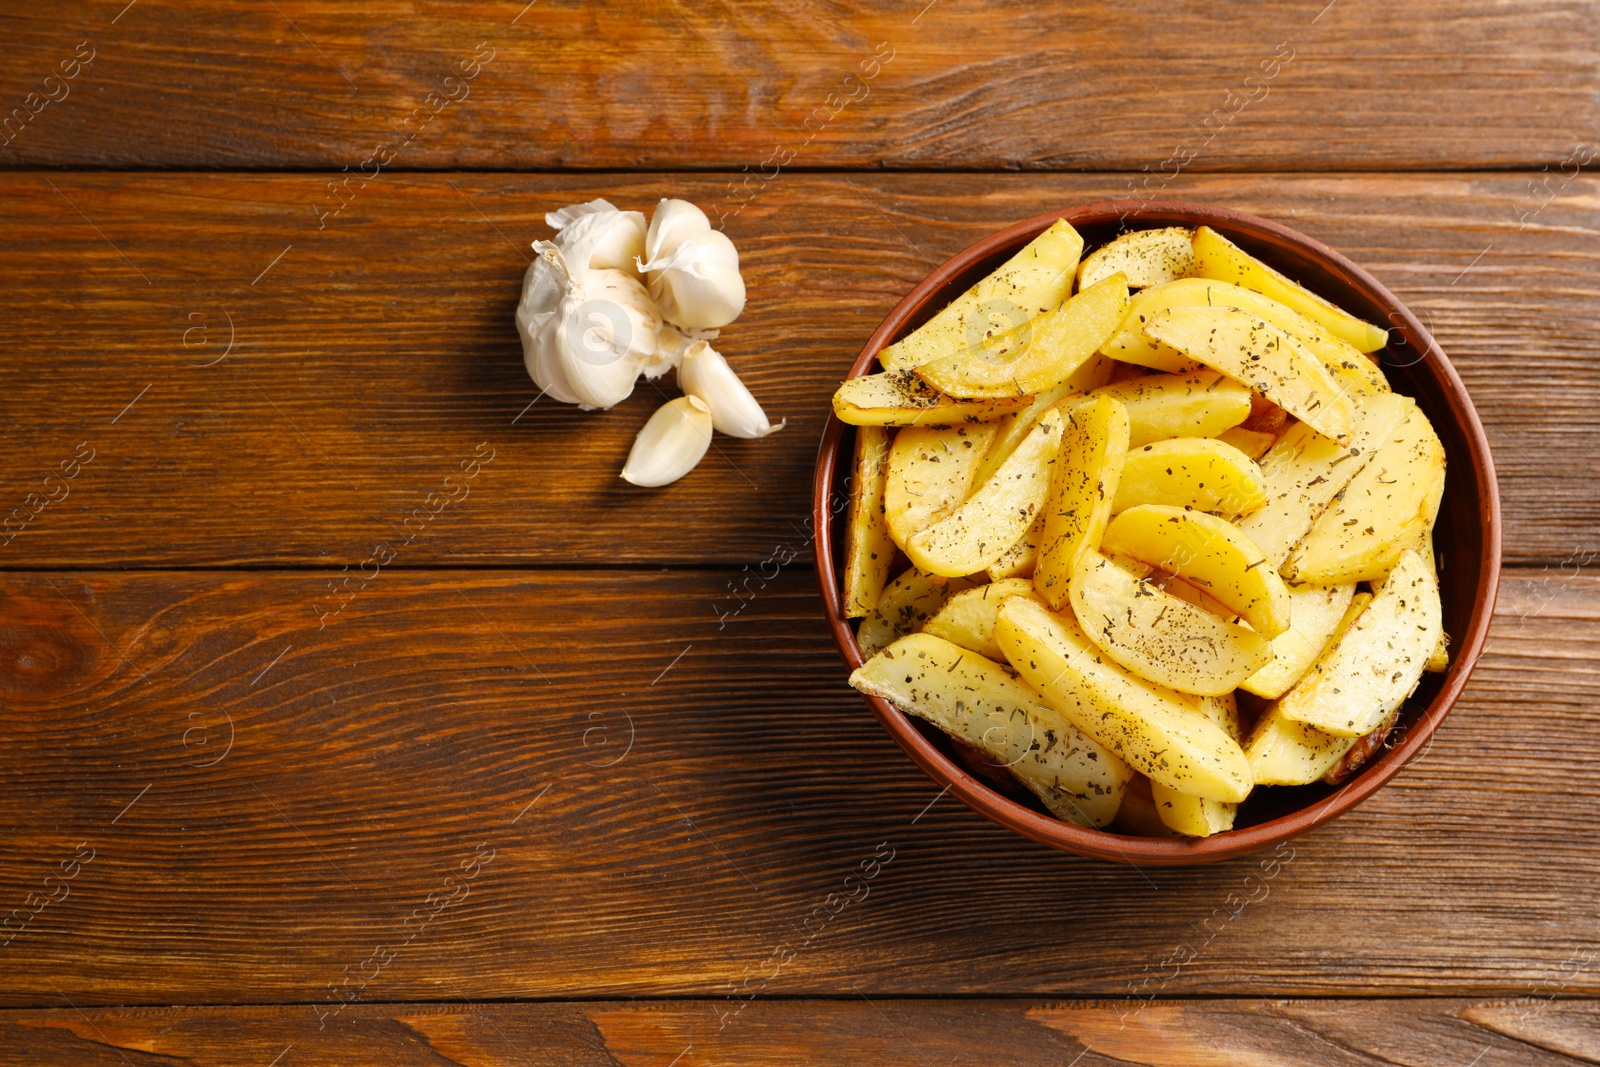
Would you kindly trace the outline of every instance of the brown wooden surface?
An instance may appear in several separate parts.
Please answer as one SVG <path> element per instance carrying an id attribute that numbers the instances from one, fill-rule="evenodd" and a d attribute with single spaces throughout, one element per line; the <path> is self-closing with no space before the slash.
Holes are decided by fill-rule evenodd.
<path id="1" fill-rule="evenodd" d="M 536 399 L 511 319 L 529 242 L 550 235 L 542 214 L 562 204 L 601 195 L 644 207 L 671 193 L 704 200 L 721 180 L 713 176 L 399 175 L 371 187 L 321 232 L 309 207 L 319 180 L 305 176 L 0 174 L 0 242 L 6 246 L 12 308 L 4 334 L 19 357 L 0 363 L 0 419 L 12 453 L 0 473 L 0 501 L 15 507 L 82 440 L 101 452 L 71 493 L 0 550 L 4 566 L 359 565 L 483 441 L 496 451 L 467 499 L 445 511 L 402 551 L 396 564 L 759 563 L 804 520 L 827 399 L 871 329 L 924 273 L 978 238 L 1022 217 L 1123 192 L 1114 176 L 954 175 L 787 176 L 728 226 L 745 263 L 750 308 L 718 343 L 785 430 L 758 443 L 725 439 L 694 474 L 664 491 L 637 491 L 616 477 L 639 425 L 668 392 L 643 382 L 629 401 L 600 415 Z M 1291 176 L 1184 176 L 1172 192 L 1277 217 L 1340 249 L 1374 272 L 1425 319 L 1466 380 L 1497 452 L 1509 561 L 1539 563 L 1600 552 L 1599 380 L 1591 362 L 1599 344 L 1600 243 L 1592 224 L 1597 182 L 1581 175 L 1520 229 L 1519 214 L 1536 210 L 1525 175 Z"/>
<path id="2" fill-rule="evenodd" d="M 914 0 L 870 11 L 834 4 L 491 2 L 78 0 L 0 10 L 1 516 L 36 513 L 15 536 L 0 528 L 0 1064 L 458 1064 L 1127 1063 L 1168 1066 L 1600 1064 L 1600 860 L 1592 814 L 1600 786 L 1600 493 L 1595 144 L 1600 6 L 1583 0 L 1130 4 Z M 1021 217 L 1132 192 L 1212 201 L 1288 222 L 1367 266 L 1431 326 L 1483 414 L 1500 473 L 1508 567 L 1486 657 L 1429 750 L 1367 804 L 1282 852 L 1203 868 L 1137 871 L 1048 852 L 938 795 L 851 693 L 820 616 L 803 516 L 829 392 L 875 324 L 931 266 Z M 615 476 L 656 390 L 599 415 L 534 401 L 511 320 L 530 240 L 548 236 L 544 211 L 598 195 L 631 208 L 682 195 L 703 204 L 740 247 L 751 302 L 719 344 L 785 431 L 759 443 L 726 440 L 680 485 L 645 493 Z M 54 103 L 47 74 L 93 51 Z M 359 180 L 380 143 L 394 152 L 375 179 Z M 420 121 L 430 90 L 459 97 Z M 457 498 L 422 523 L 430 492 Z"/>
<path id="3" fill-rule="evenodd" d="M 1453 999 L 1099 1002 L 1027 1000 L 887 1000 L 857 996 L 839 1001 L 755 1001 L 724 1027 L 703 1002 L 455 1003 L 359 1005 L 319 1031 L 317 1018 L 302 1007 L 57 1009 L 0 1013 L 0 1066 L 66 1061 L 90 1067 L 166 1063 L 213 1067 L 267 1062 L 353 1065 L 515 1067 L 569 1063 L 587 1067 L 666 1067 L 671 1064 L 787 1067 L 795 1063 L 1000 1063 L 1044 1067 L 1240 1067 L 1376 1067 L 1396 1064 L 1471 1063 L 1478 1067 L 1565 1067 L 1600 1060 L 1600 1016 L 1592 1002 L 1558 1001 L 1541 996 L 1495 1001 Z"/>
<path id="4" fill-rule="evenodd" d="M 94 3 L 10 5 L 0 24 L 9 47 L 0 96 L 9 110 L 83 40 L 96 52 L 63 101 L 46 106 L 13 145 L 0 149 L 0 165 L 311 168 L 324 180 L 370 156 L 431 92 L 463 92 L 442 80 L 483 42 L 494 56 L 470 84 L 470 95 L 443 108 L 397 156 L 397 168 L 749 167 L 771 160 L 795 167 L 1159 169 L 1175 150 L 1189 150 L 1188 169 L 1437 169 L 1555 165 L 1592 133 L 1600 70 L 1592 44 L 1600 24 L 1595 4 L 1581 0 L 1425 0 L 1400 6 L 1359 0 L 1200 4 L 912 0 L 887 5 L 694 3 L 672 0 L 606 6 L 573 0 L 340 4 L 317 0 L 192 4 L 171 0 L 98 0 Z M 1276 55 L 1290 57 L 1266 82 L 1245 82 Z M 1229 92 L 1256 97 L 1242 108 Z"/>

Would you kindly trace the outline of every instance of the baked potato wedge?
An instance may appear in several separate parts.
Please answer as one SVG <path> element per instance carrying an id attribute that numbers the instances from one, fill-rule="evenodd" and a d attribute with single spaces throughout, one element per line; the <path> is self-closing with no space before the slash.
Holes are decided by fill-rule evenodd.
<path id="1" fill-rule="evenodd" d="M 996 433 L 996 425 L 983 423 L 948 427 L 904 427 L 896 434 L 890 449 L 884 490 L 885 514 L 888 530 L 895 544 L 903 546 L 913 534 L 951 513 L 967 499 L 976 483 L 979 467 Z"/>
<path id="2" fill-rule="evenodd" d="M 869 658 L 899 638 L 920 630 L 928 618 L 936 612 L 950 595 L 972 587 L 975 583 L 967 578 L 950 578 L 924 573 L 913 567 L 903 572 L 885 587 L 872 613 L 863 619 L 858 628 L 857 640 L 864 658 Z"/>
<path id="3" fill-rule="evenodd" d="M 882 698 L 906 714 L 925 719 L 950 735 L 978 748 L 1004 765 L 1060 819 L 1085 827 L 1102 827 L 1113 820 L 1131 773 L 1125 763 L 1087 736 L 1005 667 L 929 633 L 902 637 L 851 674 L 850 684 L 860 691 Z"/>
<path id="4" fill-rule="evenodd" d="M 1031 580 L 1023 577 L 1002 579 L 965 590 L 950 597 L 940 609 L 924 625 L 922 632 L 941 637 L 957 645 L 996 661 L 1004 661 L 1004 654 L 993 635 L 999 604 L 1009 596 L 1024 596 L 1037 599 Z"/>
<path id="5" fill-rule="evenodd" d="M 1248 429 L 1240 425 L 1227 430 L 1218 435 L 1215 439 L 1233 446 L 1253 460 L 1260 460 L 1271 448 L 1276 443 L 1277 435 L 1273 433 Z"/>
<path id="6" fill-rule="evenodd" d="M 1231 611 L 1243 618 L 1257 633 L 1270 640 L 1289 628 L 1292 605 L 1284 581 L 1266 562 L 1259 548 L 1233 524 L 1208 514 L 1159 505 L 1140 505 L 1116 515 L 1107 525 L 1100 545 L 1104 553 L 1127 555 L 1196 585 Z"/>
<path id="7" fill-rule="evenodd" d="M 834 412 L 843 422 L 858 426 L 934 426 L 967 424 L 992 420 L 1026 408 L 1032 402 L 1030 397 L 1022 396 L 982 399 L 959 399 L 943 395 L 927 387 L 908 371 L 891 371 L 848 379 L 836 390 L 832 400 Z"/>
<path id="8" fill-rule="evenodd" d="M 1019 674 L 1070 722 L 1153 781 L 1210 799 L 1236 803 L 1248 795 L 1252 784 L 1248 764 L 1239 745 L 1188 698 L 1130 674 L 1100 654 L 1074 621 L 1024 597 L 1003 600 L 997 615 L 996 639 Z"/>
<path id="9" fill-rule="evenodd" d="M 1129 450 L 1123 467 L 1112 507 L 1113 514 L 1147 502 L 1182 507 L 1233 517 L 1257 510 L 1265 504 L 1265 485 L 1259 466 L 1238 449 L 1215 438 L 1180 437 L 1149 443 Z"/>
<path id="10" fill-rule="evenodd" d="M 1229 695 L 1244 680 L 1268 662 L 1271 655 L 1269 640 L 1251 629 L 1229 622 L 1164 591 L 1150 579 L 1137 577 L 1095 551 L 1082 553 L 1069 585 L 1071 609 L 1084 633 L 1106 656 L 1139 677 L 1176 691 L 1210 697 Z"/>
<path id="11" fill-rule="evenodd" d="M 1375 730 L 1409 696 L 1416 686 L 1442 632 L 1440 600 L 1436 581 L 1415 550 L 1408 549 L 1371 601 L 1323 659 L 1277 704 L 1285 717 L 1334 735 L 1356 738 Z"/>
<path id="12" fill-rule="evenodd" d="M 1354 597 L 1358 596 L 1354 582 L 1329 587 L 1288 584 L 1291 607 L 1291 627 L 1271 640 L 1272 660 L 1240 684 L 1239 688 L 1268 699 L 1279 698 L 1303 678 L 1339 631 Z M 1363 598 L 1370 599 L 1370 594 L 1359 594 Z"/>
<path id="13" fill-rule="evenodd" d="M 867 616 L 876 606 L 885 584 L 895 553 L 895 545 L 889 534 L 885 510 L 885 489 L 889 450 L 886 432 L 880 427 L 862 427 L 857 429 L 845 550 L 843 592 L 846 618 Z"/>
<path id="14" fill-rule="evenodd" d="M 1372 397 L 1356 410 L 1351 438 L 1347 447 L 1329 439 L 1302 422 L 1288 428 L 1259 464 L 1266 484 L 1267 505 L 1240 520 L 1240 528 L 1264 552 L 1273 570 L 1281 567 L 1295 546 L 1327 507 L 1390 436 L 1416 403 L 1409 398 L 1393 393 Z"/>
<path id="15" fill-rule="evenodd" d="M 925 572 L 952 577 L 975 574 L 995 563 L 1027 530 L 1045 499 L 1062 437 L 1064 419 L 1057 411 L 1047 412 L 1019 446 L 988 481 L 976 488 L 964 503 L 939 520 L 909 536 L 902 548 L 914 565 Z"/>
<path id="16" fill-rule="evenodd" d="M 1193 244 L 1196 276 L 1228 282 L 1256 291 L 1281 303 L 1316 322 L 1363 353 L 1376 352 L 1387 344 L 1387 331 L 1357 318 L 1295 282 L 1244 251 L 1210 227 L 1202 226 L 1196 229 Z"/>
<path id="17" fill-rule="evenodd" d="M 1146 335 L 1243 384 L 1259 395 L 1330 438 L 1348 443 L 1354 412 L 1353 403 L 1312 352 L 1296 338 L 1263 319 L 1234 307 L 1173 307 L 1152 316 L 1144 327 Z"/>
<path id="18" fill-rule="evenodd" d="M 1245 386 L 1212 370 L 1200 370 L 1185 374 L 1151 375 L 1109 384 L 1093 390 L 1092 395 L 1115 398 L 1125 406 L 1129 422 L 1131 448 L 1155 441 L 1178 437 L 1213 437 L 1243 422 L 1251 412 L 1251 394 Z"/>
<path id="19" fill-rule="evenodd" d="M 1098 548 L 1100 537 L 1110 515 L 1122 466 L 1127 455 L 1128 417 L 1120 401 L 1101 395 L 1070 402 L 1061 409 L 1066 416 L 1067 426 L 1043 508 L 1033 580 L 1042 600 L 1058 611 L 1068 604 L 1068 585 L 1080 555 Z"/>
<path id="20" fill-rule="evenodd" d="M 1205 837 L 1233 829 L 1238 804 L 1197 797 L 1156 783 L 1151 783 L 1152 799 L 1159 818 L 1165 826 L 1184 836 Z M 1240 738 L 1240 725 L 1235 697 L 1230 693 L 1222 696 L 1207 697 L 1200 702 L 1200 710 L 1221 727 L 1237 742 Z"/>
<path id="21" fill-rule="evenodd" d="M 993 273 L 982 279 L 906 337 L 882 350 L 877 357 L 886 370 L 905 370 L 963 350 L 981 342 L 988 335 L 1008 330 L 1047 310 L 1057 307 L 1069 295 L 1084 244 L 1082 238 L 1066 220 L 1058 220 Z"/>
<path id="22" fill-rule="evenodd" d="M 993 339 L 917 366 L 914 373 L 929 387 L 952 396 L 969 398 L 1032 395 L 1057 387 L 1095 355 L 1100 345 L 1111 336 L 1128 308 L 1128 289 L 1122 275 L 1113 275 L 1077 293 L 1059 305 Z"/>
<path id="23" fill-rule="evenodd" d="M 1083 290 L 1116 273 L 1123 273 L 1130 288 L 1143 288 L 1190 276 L 1194 268 L 1193 231 L 1182 226 L 1125 232 L 1083 259 L 1077 270 L 1078 288 Z"/>
<path id="24" fill-rule="evenodd" d="M 1043 515 L 1042 511 L 1021 537 L 998 559 L 986 569 L 986 575 L 992 582 L 1015 577 L 1031 578 L 1035 571 L 1037 562 L 1037 544 L 1042 529 Z"/>
<path id="25" fill-rule="evenodd" d="M 1289 579 L 1324 584 L 1378 579 L 1393 569 L 1404 549 L 1418 546 L 1434 524 L 1445 483 L 1445 455 L 1443 446 L 1423 412 L 1413 404 L 1401 424 L 1322 514 L 1291 553 L 1280 571 Z"/>

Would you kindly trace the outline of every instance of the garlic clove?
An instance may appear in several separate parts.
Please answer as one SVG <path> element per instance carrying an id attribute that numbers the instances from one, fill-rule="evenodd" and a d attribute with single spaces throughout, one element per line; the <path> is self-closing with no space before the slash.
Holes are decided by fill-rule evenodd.
<path id="1" fill-rule="evenodd" d="M 709 220 L 703 211 L 695 205 L 685 200 L 664 198 L 658 204 L 651 218 L 646 239 L 644 256 L 650 260 L 655 260 L 671 253 L 683 241 L 711 229 Z"/>
<path id="2" fill-rule="evenodd" d="M 720 328 L 732 322 L 742 310 L 746 299 L 746 290 L 739 268 L 738 254 L 730 239 L 720 231 L 708 230 L 683 240 L 665 256 L 638 263 L 648 280 L 649 292 L 660 308 L 664 319 L 680 327 L 693 329 Z"/>
<path id="3" fill-rule="evenodd" d="M 704 456 L 710 445 L 713 427 L 711 409 L 696 396 L 683 396 L 670 401 L 655 412 L 637 435 L 621 475 L 623 479 L 641 487 L 657 487 L 672 483 L 691 471 Z"/>
<path id="4" fill-rule="evenodd" d="M 538 255 L 525 274 L 523 291 L 516 313 L 516 322 L 523 345 L 525 366 L 530 376 L 542 393 L 563 404 L 578 402 L 557 361 L 552 339 L 557 313 L 566 285 L 567 275 L 556 246 L 547 242 L 536 242 L 534 248 Z"/>
<path id="5" fill-rule="evenodd" d="M 643 286 L 633 275 L 613 269 L 592 269 L 573 276 L 557 311 L 558 322 L 552 339 L 560 369 L 582 409 L 607 409 L 631 394 L 638 375 L 656 350 L 662 325 L 660 315 Z"/>
<path id="6" fill-rule="evenodd" d="M 689 346 L 683 354 L 678 370 L 678 383 L 686 394 L 702 400 L 710 410 L 715 430 L 727 435 L 747 439 L 761 438 L 783 428 L 786 420 L 773 427 L 759 404 L 722 355 L 702 340 Z"/>
<path id="7" fill-rule="evenodd" d="M 546 214 L 546 222 L 558 231 L 557 243 L 562 250 L 569 268 L 575 274 L 594 268 L 622 270 L 631 274 L 638 274 L 636 264 L 645 247 L 646 223 L 642 212 L 618 210 L 603 198 L 583 204 L 574 205 Z"/>

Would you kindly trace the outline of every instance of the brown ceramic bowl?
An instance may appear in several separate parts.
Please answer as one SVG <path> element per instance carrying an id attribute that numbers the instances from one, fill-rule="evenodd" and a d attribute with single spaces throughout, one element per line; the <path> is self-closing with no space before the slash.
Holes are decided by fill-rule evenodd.
<path id="1" fill-rule="evenodd" d="M 1281 271 L 1358 316 L 1392 327 L 1390 346 L 1376 355 L 1396 391 L 1415 398 L 1438 432 L 1448 456 L 1447 486 L 1434 538 L 1441 569 L 1444 626 L 1452 639 L 1452 664 L 1444 674 L 1428 674 L 1403 708 L 1389 747 L 1343 784 L 1263 788 L 1240 806 L 1235 829 L 1206 839 L 1157 839 L 1084 829 L 1058 820 L 989 773 L 930 724 L 908 717 L 879 698 L 865 698 L 880 722 L 918 765 L 973 809 L 1035 841 L 1082 855 L 1140 864 L 1189 864 L 1224 859 L 1267 848 L 1341 815 L 1373 793 L 1430 744 L 1430 737 L 1457 700 L 1482 649 L 1495 601 L 1501 552 L 1501 518 L 1493 465 L 1484 430 L 1456 371 L 1418 319 L 1371 275 L 1335 251 L 1283 225 L 1229 209 L 1181 201 L 1106 202 L 1043 215 L 1002 230 L 967 249 L 930 274 L 899 303 L 868 340 L 851 368 L 851 377 L 872 372 L 877 351 L 907 334 L 1061 217 L 1070 221 L 1093 249 L 1126 229 L 1207 224 Z M 815 473 L 813 513 L 819 581 L 828 621 L 849 670 L 863 662 L 851 620 L 844 618 L 839 569 L 845 523 L 833 521 L 846 488 L 855 430 L 831 417 L 822 439 Z"/>

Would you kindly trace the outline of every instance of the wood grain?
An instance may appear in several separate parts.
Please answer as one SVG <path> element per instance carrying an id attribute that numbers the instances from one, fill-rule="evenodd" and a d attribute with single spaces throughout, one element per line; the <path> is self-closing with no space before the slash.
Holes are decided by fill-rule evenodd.
<path id="1" fill-rule="evenodd" d="M 4 578 L 0 648 L 0 900 L 24 925 L 0 951 L 0 1004 L 17 1007 L 97 1004 L 298 1003 L 337 1022 L 343 1001 L 671 996 L 1035 995 L 1088 996 L 1445 994 L 1491 996 L 1600 994 L 1593 892 L 1600 851 L 1583 831 L 1600 777 L 1593 681 L 1600 668 L 1600 578 L 1512 571 L 1503 587 L 1499 624 L 1465 698 L 1424 756 L 1363 807 L 1278 854 L 1199 868 L 1145 871 L 1058 855 L 1011 835 L 947 799 L 893 746 L 851 690 L 821 622 L 809 575 L 781 573 L 729 614 L 726 572 L 384 572 L 320 630 L 308 603 L 324 593 L 324 573 L 187 572 L 11 574 Z"/>
<path id="2" fill-rule="evenodd" d="M 472 1003 L 358 1005 L 324 1030 L 304 1007 L 51 1009 L 0 1013 L 0 1066 L 53 1063 L 122 1067 L 127 1063 L 180 1063 L 201 1067 L 253 1064 L 336 1063 L 344 1065 L 518 1067 L 559 1063 L 579 1067 L 705 1067 L 716 1064 L 783 1067 L 797 1063 L 985 1063 L 1086 1067 L 1359 1067 L 1398 1064 L 1473 1064 L 1477 1067 L 1563 1067 L 1600 1060 L 1600 1006 L 1593 1001 L 1419 999 L 1382 1001 L 1338 1000 L 1098 1002 L 881 1000 L 859 997 L 835 1001 L 752 1001 L 734 1023 L 721 1028 L 705 1003 L 616 1001 L 539 1004 Z"/>
<path id="3" fill-rule="evenodd" d="M 907 0 L 870 12 L 826 0 L 779 4 L 649 2 L 616 7 L 578 2 L 372 2 L 353 7 L 317 0 L 261 4 L 236 0 L 197 7 L 174 0 L 11 6 L 0 25 L 8 56 L 0 93 L 4 108 L 39 109 L 0 151 L 0 166 L 312 168 L 333 177 L 389 143 L 396 168 L 530 168 L 843 167 L 1143 169 L 1361 169 L 1556 166 L 1580 141 L 1594 142 L 1592 103 L 1600 78 L 1593 49 L 1600 9 L 1585 0 L 1541 0 L 1527 4 L 1433 0 L 1404 5 L 1280 1 L 1243 9 L 1219 0 L 1176 7 L 1153 0 L 1052 4 Z M 84 41 L 95 60 L 63 89 L 42 81 Z M 492 57 L 470 82 L 445 82 L 482 44 Z M 403 126 L 434 92 L 439 114 Z M 54 92 L 59 103 L 30 103 L 27 95 Z"/>
<path id="4" fill-rule="evenodd" d="M 546 235 L 545 210 L 600 195 L 641 208 L 670 193 L 711 204 L 725 180 L 715 176 L 385 175 L 320 230 L 314 211 L 324 180 L 306 175 L 15 173 L 0 178 L 0 245 L 7 257 L 11 304 L 0 330 L 11 356 L 0 365 L 0 425 L 11 453 L 0 474 L 0 516 L 39 512 L 0 552 L 5 567 L 360 565 L 382 541 L 396 550 L 395 566 L 603 564 L 755 564 L 803 531 L 812 466 L 831 391 L 872 327 L 926 271 L 976 239 L 1024 216 L 1126 192 L 1120 178 L 1064 175 L 786 175 L 727 225 L 741 250 L 751 302 L 718 343 L 785 431 L 756 443 L 722 438 L 699 470 L 665 491 L 636 491 L 616 478 L 636 430 L 674 387 L 645 385 L 612 412 L 589 414 L 535 398 L 511 320 L 529 241 Z M 1592 417 L 1600 398 L 1593 362 L 1600 331 L 1590 311 L 1600 289 L 1600 245 L 1590 208 L 1600 188 L 1590 177 L 1556 178 L 1537 196 L 1520 175 L 1182 177 L 1169 192 L 1282 218 L 1368 266 L 1429 323 L 1465 379 L 1490 430 L 1505 507 L 1507 557 L 1515 563 L 1584 564 L 1600 553 L 1600 431 Z M 483 445 L 495 455 L 461 500 L 435 513 L 424 502 Z M 96 453 L 59 504 L 28 504 L 81 443 Z"/>

